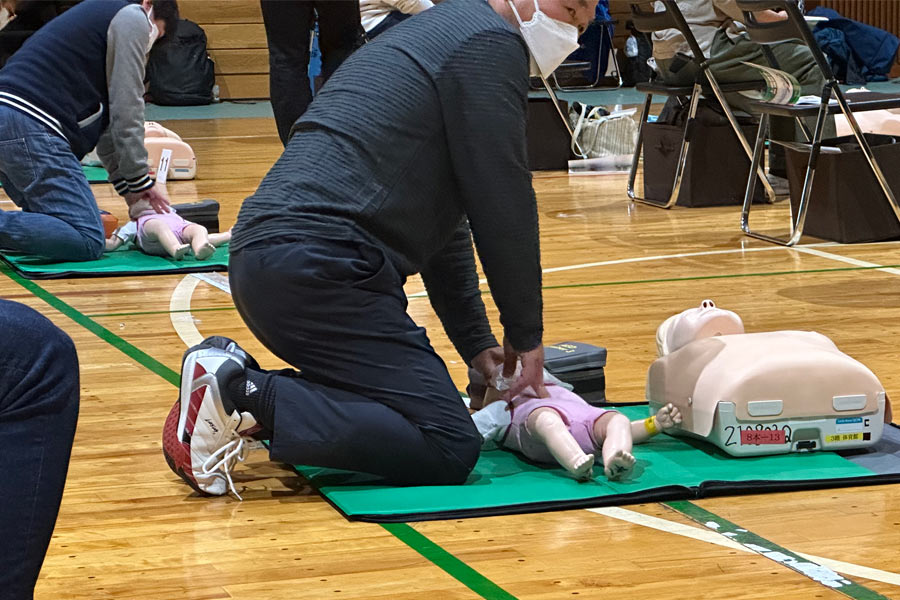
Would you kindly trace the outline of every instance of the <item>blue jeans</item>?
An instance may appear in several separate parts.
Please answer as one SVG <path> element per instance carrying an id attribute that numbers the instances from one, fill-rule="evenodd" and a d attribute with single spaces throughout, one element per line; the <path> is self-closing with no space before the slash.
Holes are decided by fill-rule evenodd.
<path id="1" fill-rule="evenodd" d="M 57 260 L 76 261 L 97 260 L 104 252 L 104 232 L 98 207 L 79 161 L 72 152 L 67 141 L 30 116 L 0 103 L 0 182 L 9 198 L 23 210 L 0 212 L 0 249 L 16 251 Z"/>
<path id="2" fill-rule="evenodd" d="M 0 460 L 0 597 L 10 600 L 30 599 L 53 531 L 63 491 L 78 413 L 79 399 L 79 374 L 76 350 L 70 338 L 47 319 L 32 309 L 7 300 L 0 301 L 0 366 Z"/>
<path id="3" fill-rule="evenodd" d="M 325 239 L 307 235 L 294 241 L 275 240 L 246 247 L 230 256 L 229 276 L 235 304 L 250 330 L 270 351 L 299 370 L 270 371 L 263 376 L 259 392 L 274 402 L 274 423 L 263 423 L 273 430 L 271 457 L 284 462 L 349 470 L 377 475 L 389 483 L 399 485 L 463 484 L 477 461 L 482 441 L 442 359 L 434 352 L 425 331 L 408 316 L 402 278 L 382 249 L 348 234 L 337 239 Z"/>

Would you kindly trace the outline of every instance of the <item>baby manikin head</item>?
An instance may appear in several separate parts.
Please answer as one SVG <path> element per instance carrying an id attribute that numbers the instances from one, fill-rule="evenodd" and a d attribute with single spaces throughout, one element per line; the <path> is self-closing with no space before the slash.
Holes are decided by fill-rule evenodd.
<path id="1" fill-rule="evenodd" d="M 709 337 L 744 333 L 743 323 L 739 316 L 734 312 L 718 308 L 712 300 L 704 300 L 699 307 L 686 310 L 669 318 L 661 324 L 657 331 L 657 346 L 659 356 L 664 356 L 681 348 L 693 341 Z"/>
<path id="2" fill-rule="evenodd" d="M 151 206 L 149 201 L 145 199 L 140 199 L 130 206 L 129 207 L 129 218 L 134 220 L 143 215 L 156 212 Z"/>

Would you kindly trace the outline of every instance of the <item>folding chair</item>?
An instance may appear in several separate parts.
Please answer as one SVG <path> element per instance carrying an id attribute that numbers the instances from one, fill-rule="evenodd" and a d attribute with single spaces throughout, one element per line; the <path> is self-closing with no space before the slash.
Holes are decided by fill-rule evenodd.
<path id="1" fill-rule="evenodd" d="M 616 54 L 612 45 L 613 37 L 613 26 L 618 22 L 614 20 L 597 20 L 593 21 L 592 25 L 601 28 L 601 35 L 597 57 L 598 67 L 593 80 L 585 85 L 564 85 L 559 82 L 557 75 L 560 71 L 571 72 L 585 71 L 591 67 L 590 62 L 581 62 L 576 66 L 566 61 L 555 71 L 552 77 L 554 86 L 561 91 L 572 91 L 594 89 L 618 89 L 622 87 L 623 81 Z M 612 85 L 602 85 L 602 81 L 609 78 L 609 64 L 605 73 L 601 72 L 599 65 L 602 64 L 604 48 L 604 40 L 608 40 L 609 44 L 606 49 L 613 67 L 612 76 L 616 82 Z"/>
<path id="2" fill-rule="evenodd" d="M 566 59 L 554 72 L 550 77 L 553 87 L 560 91 L 572 91 L 596 89 L 619 89 L 623 84 L 621 72 L 615 51 L 612 47 L 613 32 L 612 27 L 618 22 L 614 20 L 597 20 L 591 23 L 590 27 L 596 26 L 601 27 L 601 39 L 598 51 L 598 68 L 593 81 L 585 85 L 571 86 L 560 83 L 559 79 L 591 69 L 591 62 L 587 60 L 574 60 Z M 602 63 L 603 43 L 603 37 L 608 37 L 610 44 L 608 50 L 613 66 L 612 76 L 616 82 L 612 85 L 602 85 L 603 80 L 608 79 L 608 74 L 600 72 L 599 63 Z M 538 77 L 530 77 L 530 89 L 535 91 L 545 89 Z"/>
<path id="3" fill-rule="evenodd" d="M 796 0 L 736 0 L 745 15 L 744 23 L 753 41 L 763 44 L 771 44 L 797 38 L 809 48 L 818 67 L 822 72 L 826 81 L 822 89 L 820 105 L 802 106 L 754 102 L 752 108 L 761 115 L 752 161 L 753 169 L 758 166 L 762 157 L 768 122 L 771 115 L 800 118 L 816 116 L 816 124 L 811 143 L 811 150 L 796 218 L 791 214 L 790 235 L 785 239 L 750 230 L 749 219 L 752 198 L 755 191 L 755 178 L 749 178 L 741 216 L 741 230 L 749 236 L 782 245 L 791 246 L 797 243 L 803 234 L 826 117 L 841 112 L 845 115 L 872 171 L 899 223 L 900 221 L 900 206 L 854 116 L 853 111 L 862 112 L 900 107 L 900 94 L 854 93 L 848 99 L 841 90 L 832 70 L 805 20 Z M 784 10 L 788 19 L 771 23 L 760 23 L 754 15 L 754 11 Z M 829 104 L 833 94 L 838 105 Z"/>
<path id="4" fill-rule="evenodd" d="M 631 200 L 667 209 L 675 205 L 679 194 L 691 140 L 691 136 L 700 96 L 715 96 L 749 159 L 753 157 L 753 152 L 725 98 L 725 93 L 760 89 L 760 81 L 719 84 L 710 70 L 710 65 L 677 5 L 675 0 L 661 0 L 666 10 L 658 12 L 652 12 L 641 9 L 638 3 L 631 3 L 631 18 L 636 29 L 647 33 L 675 28 L 683 35 L 693 54 L 692 60 L 698 67 L 697 77 L 692 87 L 671 86 L 656 82 L 638 83 L 636 90 L 646 94 L 637 141 L 627 188 L 628 195 Z M 635 196 L 634 186 L 643 144 L 643 136 L 654 94 L 669 96 L 690 96 L 689 112 L 685 124 L 681 147 L 672 189 L 667 201 L 659 201 Z M 757 163 L 752 170 L 763 183 L 769 202 L 775 202 L 775 194 L 765 175 L 764 171 Z"/>

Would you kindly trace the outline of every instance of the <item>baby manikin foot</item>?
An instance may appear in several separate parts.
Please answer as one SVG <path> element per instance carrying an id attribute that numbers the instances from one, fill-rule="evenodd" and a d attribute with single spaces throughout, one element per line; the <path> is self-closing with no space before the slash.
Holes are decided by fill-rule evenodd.
<path id="1" fill-rule="evenodd" d="M 194 254 L 197 260 L 205 260 L 209 258 L 213 255 L 215 251 L 215 247 L 210 243 L 206 243 L 199 248 Z"/>
<path id="2" fill-rule="evenodd" d="M 570 465 L 565 465 L 567 470 L 575 479 L 583 481 L 590 480 L 592 477 L 592 470 L 595 460 L 595 456 L 592 454 L 586 454 L 574 460 Z"/>
<path id="3" fill-rule="evenodd" d="M 172 256 L 173 259 L 179 261 L 183 259 L 187 252 L 190 248 L 190 246 L 186 244 L 177 247 L 175 251 Z"/>
<path id="4" fill-rule="evenodd" d="M 619 450 L 604 460 L 604 472 L 609 480 L 618 480 L 627 478 L 630 474 L 636 461 L 634 457 L 630 453 L 623 450 Z"/>

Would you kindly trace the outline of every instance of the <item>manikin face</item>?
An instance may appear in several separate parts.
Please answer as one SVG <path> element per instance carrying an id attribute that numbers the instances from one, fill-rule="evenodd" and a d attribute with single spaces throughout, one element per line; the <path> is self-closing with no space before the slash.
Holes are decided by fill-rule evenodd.
<path id="1" fill-rule="evenodd" d="M 538 0 L 538 4 L 542 12 L 554 19 L 578 27 L 579 35 L 583 33 L 589 24 L 594 20 L 597 0 Z M 515 7 L 523 21 L 527 21 L 531 19 L 534 12 L 534 0 L 514 0 Z"/>

